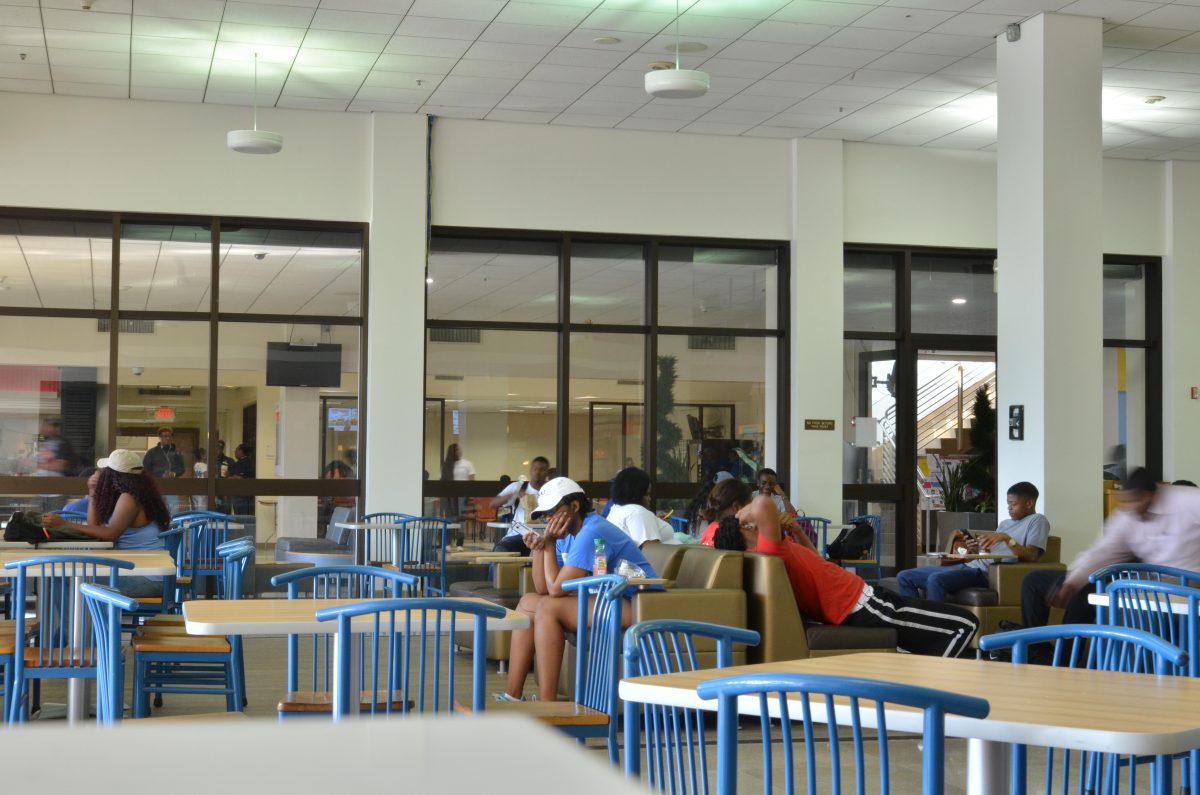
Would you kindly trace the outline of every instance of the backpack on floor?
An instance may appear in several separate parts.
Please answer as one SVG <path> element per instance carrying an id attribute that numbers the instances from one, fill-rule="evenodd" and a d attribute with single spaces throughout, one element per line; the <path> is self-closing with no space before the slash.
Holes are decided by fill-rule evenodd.
<path id="1" fill-rule="evenodd" d="M 871 550 L 874 542 L 874 529 L 871 523 L 867 521 L 857 521 L 852 527 L 844 528 L 834 540 L 826 546 L 826 557 L 830 560 L 838 561 L 847 560 L 860 560 L 866 557 Z"/>

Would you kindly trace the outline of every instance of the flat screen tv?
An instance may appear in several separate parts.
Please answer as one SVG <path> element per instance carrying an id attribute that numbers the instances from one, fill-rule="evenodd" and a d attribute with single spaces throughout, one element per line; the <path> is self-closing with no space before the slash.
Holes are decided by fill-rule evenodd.
<path id="1" fill-rule="evenodd" d="M 341 344 L 295 345 L 282 342 L 269 342 L 267 352 L 266 385 L 273 386 L 339 387 L 341 383 Z"/>

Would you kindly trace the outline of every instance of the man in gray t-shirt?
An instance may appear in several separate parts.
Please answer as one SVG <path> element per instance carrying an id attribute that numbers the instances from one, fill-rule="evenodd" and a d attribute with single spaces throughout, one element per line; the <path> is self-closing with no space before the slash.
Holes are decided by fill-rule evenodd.
<path id="1" fill-rule="evenodd" d="M 1014 484 L 1007 492 L 1009 518 L 1000 524 L 996 532 L 980 536 L 978 546 L 980 552 L 1003 555 L 1012 555 L 1022 562 L 1036 562 L 1045 550 L 1050 529 L 1049 523 L 1045 516 L 1036 512 L 1036 502 L 1040 493 L 1034 485 L 1025 481 Z M 902 571 L 896 576 L 902 596 L 921 597 L 920 590 L 925 590 L 925 598 L 936 601 L 945 601 L 947 594 L 969 587 L 988 587 L 987 569 L 998 561 L 994 559 L 979 559 L 943 566 L 925 566 Z"/>

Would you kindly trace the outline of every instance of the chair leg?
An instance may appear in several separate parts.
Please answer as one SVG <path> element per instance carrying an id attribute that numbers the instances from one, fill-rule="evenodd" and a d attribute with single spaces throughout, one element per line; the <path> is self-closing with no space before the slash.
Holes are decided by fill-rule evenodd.
<path id="1" fill-rule="evenodd" d="M 147 662 L 136 654 L 134 665 L 135 672 L 133 692 L 132 718 L 144 718 L 149 716 L 148 695 L 145 689 L 146 685 Z"/>

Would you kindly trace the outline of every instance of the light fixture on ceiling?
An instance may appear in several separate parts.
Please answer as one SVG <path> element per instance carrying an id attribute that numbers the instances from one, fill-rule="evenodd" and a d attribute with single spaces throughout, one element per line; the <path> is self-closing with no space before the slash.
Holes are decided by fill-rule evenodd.
<path id="1" fill-rule="evenodd" d="M 10 289 L 10 288 L 5 282 L 8 276 L 0 276 L 0 291 L 6 291 Z"/>
<path id="2" fill-rule="evenodd" d="M 676 0 L 675 37 L 675 62 L 672 68 L 653 70 L 645 74 L 644 83 L 646 92 L 653 97 L 668 99 L 688 99 L 702 96 L 707 93 L 710 85 L 710 79 L 707 73 L 697 70 L 684 70 L 680 68 L 679 55 L 680 51 L 679 34 L 679 2 Z"/>
<path id="3" fill-rule="evenodd" d="M 1150 95 L 1143 98 L 1143 101 L 1147 104 L 1156 104 L 1165 100 L 1167 97 L 1160 95 Z"/>
<path id="4" fill-rule="evenodd" d="M 428 284 L 433 284 L 435 280 L 431 277 L 427 277 L 426 282 Z"/>
<path id="5" fill-rule="evenodd" d="M 621 39 L 613 36 L 601 36 L 593 38 L 593 43 L 601 45 L 612 45 L 620 43 Z"/>
<path id="6" fill-rule="evenodd" d="M 956 305 L 962 305 L 967 303 L 967 299 L 962 297 L 956 297 L 951 299 L 951 302 Z"/>
<path id="7" fill-rule="evenodd" d="M 254 81 L 253 130 L 232 130 L 227 133 L 227 147 L 236 152 L 251 154 L 275 154 L 281 150 L 283 143 L 283 137 L 279 133 L 257 130 L 257 70 L 258 54 L 254 53 Z"/>

